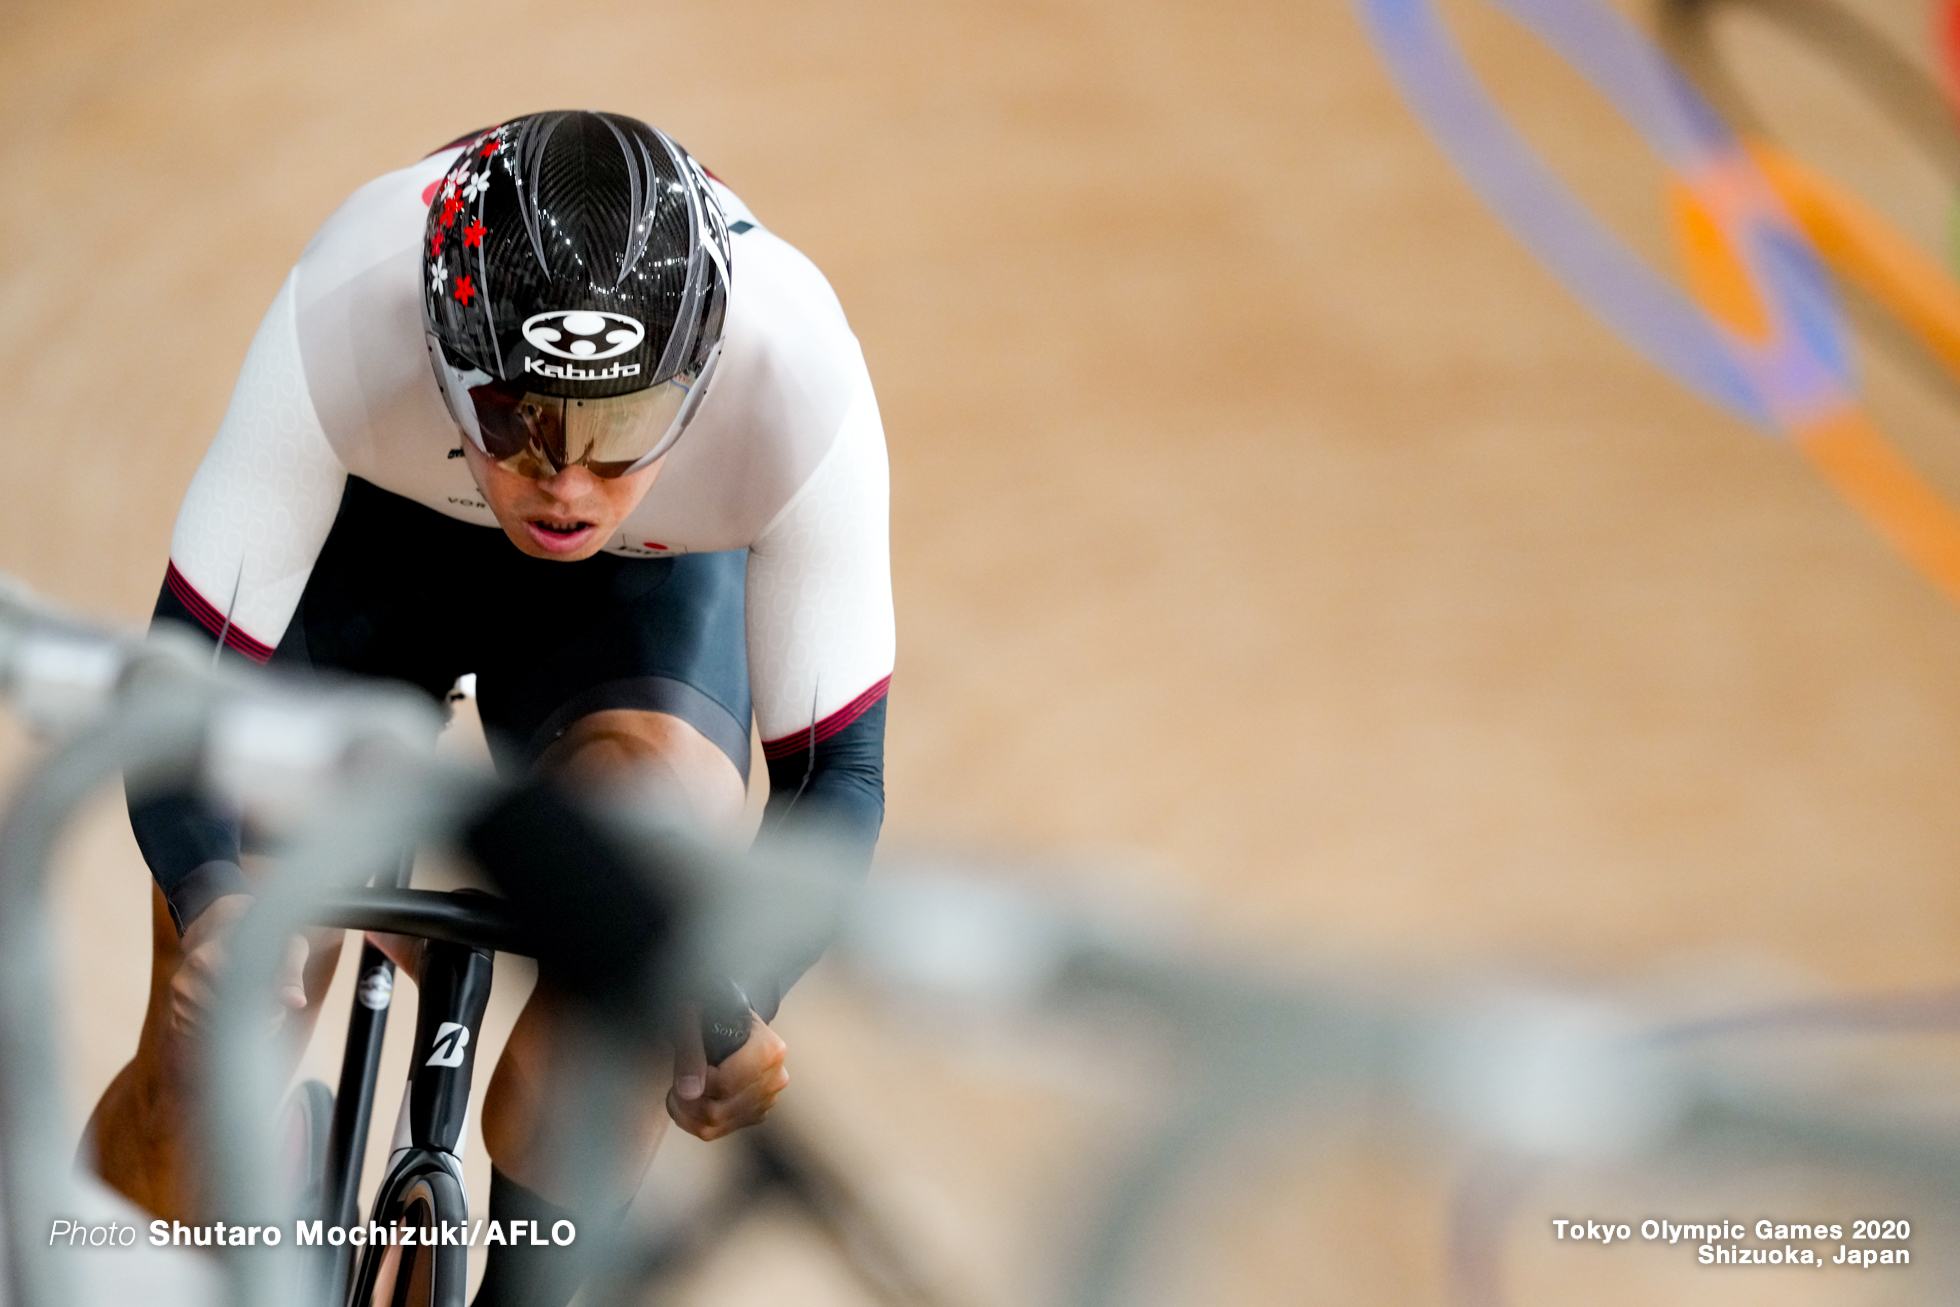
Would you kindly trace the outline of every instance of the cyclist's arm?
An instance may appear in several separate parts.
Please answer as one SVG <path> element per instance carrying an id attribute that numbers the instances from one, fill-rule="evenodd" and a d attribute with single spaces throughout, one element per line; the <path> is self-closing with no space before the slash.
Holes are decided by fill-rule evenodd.
<path id="1" fill-rule="evenodd" d="M 885 698 L 894 662 L 895 636 L 889 562 L 888 475 L 882 427 L 868 378 L 860 372 L 855 396 L 829 453 L 750 549 L 747 600 L 751 675 L 771 786 L 763 837 L 814 831 L 859 867 L 868 868 L 882 822 Z M 755 1011 L 769 1020 L 783 993 L 814 957 L 781 976 L 744 978 Z"/>
<path id="2" fill-rule="evenodd" d="M 229 408 L 183 501 L 172 537 L 171 557 L 152 621 L 176 621 L 224 645 L 224 655 L 265 663 L 285 632 L 337 511 L 347 475 L 325 436 L 308 392 L 294 321 L 294 278 L 287 278 L 249 348 Z M 249 889 L 240 866 L 236 824 L 188 791 L 150 796 L 130 804 L 131 820 L 140 847 L 181 932 L 217 898 Z"/>

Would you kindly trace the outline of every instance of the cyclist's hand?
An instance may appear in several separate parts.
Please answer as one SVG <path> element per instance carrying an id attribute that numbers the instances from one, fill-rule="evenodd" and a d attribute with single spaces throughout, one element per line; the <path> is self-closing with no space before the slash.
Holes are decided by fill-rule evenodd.
<path id="1" fill-rule="evenodd" d="M 252 895 L 230 894 L 217 899 L 191 922 L 181 941 L 182 959 L 171 981 L 171 1017 L 178 1030 L 189 1034 L 203 1031 L 214 1004 L 217 978 L 224 967 L 230 931 L 252 904 Z M 282 1007 L 297 1011 L 307 1006 L 302 972 L 310 949 L 302 935 L 290 936 L 275 989 Z"/>
<path id="2" fill-rule="evenodd" d="M 683 1010 L 676 1042 L 674 1082 L 666 1100 L 669 1113 L 677 1124 L 702 1140 L 713 1140 L 762 1121 L 788 1083 L 785 1042 L 758 1017 L 751 1015 L 752 1030 L 747 1042 L 719 1066 L 708 1066 L 703 1049 L 699 1011 L 690 1005 Z"/>

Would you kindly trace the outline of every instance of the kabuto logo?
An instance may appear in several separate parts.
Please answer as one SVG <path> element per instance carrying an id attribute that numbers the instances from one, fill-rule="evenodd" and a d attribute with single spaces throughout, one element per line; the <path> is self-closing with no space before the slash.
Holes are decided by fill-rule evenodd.
<path id="1" fill-rule="evenodd" d="M 521 331 L 525 340 L 537 350 L 557 358 L 582 362 L 599 361 L 625 354 L 639 345 L 645 337 L 645 329 L 639 321 L 623 314 L 590 310 L 546 312 L 532 316 L 522 324 Z"/>
<path id="2" fill-rule="evenodd" d="M 555 364 L 540 361 L 534 356 L 526 356 L 523 361 L 524 371 L 561 380 L 587 382 L 606 381 L 638 375 L 641 370 L 640 363 L 614 363 L 603 369 L 585 369 L 573 363 Z"/>

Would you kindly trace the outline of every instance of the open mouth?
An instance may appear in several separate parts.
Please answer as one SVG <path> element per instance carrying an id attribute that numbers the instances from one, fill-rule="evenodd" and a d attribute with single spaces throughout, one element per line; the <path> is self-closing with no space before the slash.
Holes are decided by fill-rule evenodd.
<path id="1" fill-rule="evenodd" d="M 539 518 L 527 520 L 525 524 L 533 537 L 545 550 L 556 553 L 569 551 L 583 545 L 596 528 L 594 524 L 585 520 L 560 521 Z"/>

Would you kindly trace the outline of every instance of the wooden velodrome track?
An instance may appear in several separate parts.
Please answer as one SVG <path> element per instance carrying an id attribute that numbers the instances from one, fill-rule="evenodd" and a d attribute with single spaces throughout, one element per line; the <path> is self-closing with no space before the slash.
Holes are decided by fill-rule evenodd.
<path id="1" fill-rule="evenodd" d="M 6 0 L 0 7 L 0 436 L 14 480 L 0 524 L 0 565 L 55 599 L 133 624 L 154 599 L 173 517 L 264 306 L 314 226 L 357 184 L 477 125 L 542 106 L 628 111 L 668 128 L 830 276 L 865 346 L 890 439 L 901 652 L 891 711 L 888 847 L 1006 852 L 1077 890 L 1177 914 L 1197 933 L 1283 956 L 1339 956 L 1436 972 L 1490 968 L 1613 984 L 1685 977 L 1706 1011 L 1771 992 L 1951 986 L 1960 964 L 1960 614 L 1883 547 L 1796 457 L 1685 393 L 1592 320 L 1481 208 L 1399 100 L 1349 8 L 1332 0 L 983 0 L 951 7 L 857 0 L 836 4 L 245 4 Z M 1030 1302 L 1058 1253 L 1043 1231 L 1084 1163 L 1114 1148 L 1129 1073 L 1048 1052 L 989 1062 L 914 1019 L 897 1032 L 822 977 L 785 1014 L 803 1120 L 885 1199 L 927 1258 L 981 1302 Z M 1197 1195 L 1163 1264 L 1164 1302 L 1436 1302 L 1443 1296 L 1442 1201 L 1456 1153 L 1349 1135 L 1316 1165 L 1280 1132 Z M 132 1046 L 147 976 L 147 878 L 116 805 L 105 799 L 62 871 L 70 1093 L 79 1117 Z M 1575 75 L 1486 9 L 1461 2 L 1446 12 L 1525 130 L 1643 254 L 1668 263 L 1657 164 Z M 1935 172 L 1823 65 L 1758 22 L 1734 31 L 1745 75 L 1810 157 L 1937 251 L 1954 201 Z M 1525 1301 L 1895 1301 L 1911 1281 L 1697 1275 L 1686 1253 L 1551 1248 L 1547 1214 L 1581 1214 L 1602 1180 L 1528 1198 L 1510 1243 Z M 801 1226 L 777 1217 L 748 1224 L 692 1285 L 686 1302 L 868 1301 Z M 1939 484 L 1960 492 L 1956 395 L 1881 349 L 1863 360 L 1875 412 Z M 1758 1175 L 1692 1191 L 1746 1219 L 1779 1212 L 1810 1180 Z M 1931 66 L 1927 0 L 1846 0 Z M 1683 1217 L 1654 1185 L 1597 1208 Z"/>

